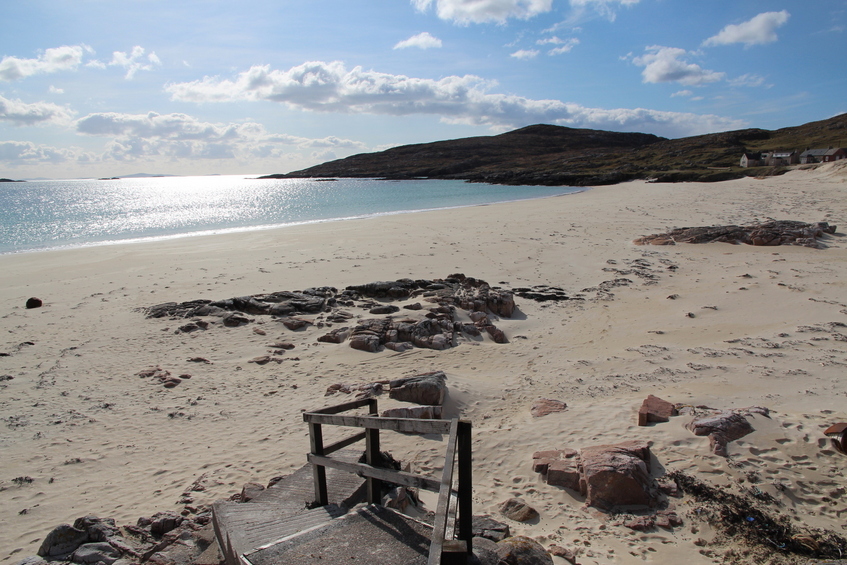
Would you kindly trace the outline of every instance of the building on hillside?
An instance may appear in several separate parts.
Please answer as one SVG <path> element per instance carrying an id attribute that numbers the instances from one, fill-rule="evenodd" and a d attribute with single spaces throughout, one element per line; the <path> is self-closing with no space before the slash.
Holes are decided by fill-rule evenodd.
<path id="1" fill-rule="evenodd" d="M 800 156 L 800 161 L 802 164 L 823 163 L 835 161 L 847 158 L 847 149 L 830 147 L 826 149 L 806 149 Z"/>
<path id="2" fill-rule="evenodd" d="M 799 154 L 795 151 L 790 151 L 776 150 L 762 154 L 766 165 L 771 166 L 784 166 L 799 163 L 800 159 Z"/>
<path id="3" fill-rule="evenodd" d="M 740 166 L 745 168 L 750 167 L 755 167 L 763 165 L 761 153 L 751 153 L 745 152 L 742 156 L 740 163 Z"/>

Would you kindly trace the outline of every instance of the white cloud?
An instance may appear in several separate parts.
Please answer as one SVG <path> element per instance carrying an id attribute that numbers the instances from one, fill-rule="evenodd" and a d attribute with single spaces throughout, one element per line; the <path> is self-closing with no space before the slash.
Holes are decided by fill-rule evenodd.
<path id="1" fill-rule="evenodd" d="M 55 94 L 64 94 L 64 89 L 53 86 L 55 85 L 50 85 L 48 89 L 50 93 Z"/>
<path id="2" fill-rule="evenodd" d="M 62 125 L 68 124 L 73 116 L 73 112 L 69 108 L 46 102 L 26 103 L 20 100 L 13 100 L 0 96 L 0 121 L 7 121 L 17 126 L 27 126 L 47 124 Z"/>
<path id="3" fill-rule="evenodd" d="M 517 59 L 526 60 L 533 59 L 538 56 L 540 52 L 537 50 L 519 50 L 510 54 L 510 56 Z"/>
<path id="4" fill-rule="evenodd" d="M 785 24 L 791 15 L 784 10 L 779 12 L 768 12 L 759 14 L 750 20 L 739 24 L 728 25 L 716 35 L 702 42 L 704 46 L 727 45 L 737 43 L 743 43 L 748 46 L 770 43 L 778 39 L 775 30 Z"/>
<path id="5" fill-rule="evenodd" d="M 367 147 L 360 142 L 334 137 L 315 139 L 287 135 L 269 134 L 262 125 L 254 122 L 224 124 L 204 122 L 185 114 L 177 113 L 164 115 L 152 112 L 145 114 L 101 113 L 91 114 L 77 121 L 77 132 L 87 135 L 110 137 L 103 158 L 123 161 L 153 156 L 164 156 L 177 159 L 246 159 L 279 157 L 287 146 L 324 151 L 335 149 L 364 151 Z"/>
<path id="6" fill-rule="evenodd" d="M 82 45 L 66 46 L 47 49 L 35 59 L 22 59 L 11 56 L 5 56 L 0 62 L 0 81 L 14 81 L 37 74 L 76 70 L 81 63 L 85 52 L 93 53 L 90 47 Z"/>
<path id="7" fill-rule="evenodd" d="M 639 3 L 640 0 L 570 0 L 570 5 L 575 9 L 576 13 L 571 19 L 573 21 L 581 18 L 587 11 L 592 10 L 611 21 L 616 20 L 617 10 L 622 6 L 631 6 Z"/>
<path id="8" fill-rule="evenodd" d="M 464 25 L 472 23 L 504 23 L 511 18 L 527 19 L 552 10 L 552 0 L 411 0 L 412 5 L 420 12 L 428 11 L 431 6 L 435 4 L 437 16 L 441 19 Z"/>
<path id="9" fill-rule="evenodd" d="M 693 86 L 724 80 L 725 73 L 703 69 L 699 65 L 687 62 L 684 58 L 690 55 L 685 49 L 657 46 L 650 46 L 645 49 L 645 55 L 633 58 L 633 63 L 644 68 L 642 74 L 644 83 L 656 83 L 677 82 L 682 85 Z"/>
<path id="10" fill-rule="evenodd" d="M 671 97 L 689 97 L 693 95 L 693 91 L 689 90 L 681 90 L 671 94 Z"/>
<path id="11" fill-rule="evenodd" d="M 738 87 L 757 87 L 764 86 L 765 78 L 759 75 L 748 73 L 728 81 L 731 86 Z"/>
<path id="12" fill-rule="evenodd" d="M 51 164 L 67 162 L 76 159 L 80 153 L 77 149 L 59 148 L 43 145 L 37 145 L 31 142 L 7 141 L 0 141 L 0 162 L 4 162 L 8 166 L 13 166 L 31 164 Z"/>
<path id="13" fill-rule="evenodd" d="M 108 66 L 120 66 L 127 70 L 125 77 L 128 80 L 132 79 L 139 70 L 148 71 L 152 70 L 154 66 L 160 66 L 161 62 L 157 55 L 153 52 L 145 57 L 145 49 L 140 46 L 134 46 L 131 53 L 117 51 L 113 52 L 113 57 Z"/>
<path id="14" fill-rule="evenodd" d="M 437 48 L 441 48 L 442 44 L 441 40 L 433 36 L 427 32 L 422 32 L 402 41 L 398 42 L 392 49 L 403 49 L 413 47 L 422 49 Z"/>
<path id="15" fill-rule="evenodd" d="M 474 75 L 450 76 L 438 80 L 417 78 L 363 70 L 360 66 L 348 71 L 341 62 L 318 62 L 305 63 L 285 71 L 271 70 L 269 66 L 255 66 L 232 80 L 209 77 L 193 82 L 171 84 L 165 87 L 174 100 L 200 103 L 238 101 L 271 101 L 285 104 L 294 109 L 323 112 L 390 115 L 436 114 L 445 122 L 487 126 L 495 130 L 503 130 L 538 123 L 551 123 L 569 126 L 627 131 L 645 131 L 671 137 L 700 134 L 744 127 L 745 122 L 711 115 L 704 116 L 642 109 L 613 109 L 589 108 L 556 100 L 534 100 L 518 96 L 488 92 L 497 84 Z"/>
<path id="16" fill-rule="evenodd" d="M 548 55 L 552 56 L 570 52 L 575 46 L 579 45 L 580 41 L 576 38 L 571 38 L 564 42 L 559 46 L 548 51 Z"/>

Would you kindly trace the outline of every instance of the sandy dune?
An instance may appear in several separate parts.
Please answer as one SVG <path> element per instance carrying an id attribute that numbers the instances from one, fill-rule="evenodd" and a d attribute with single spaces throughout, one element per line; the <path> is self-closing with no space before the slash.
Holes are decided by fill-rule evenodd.
<path id="1" fill-rule="evenodd" d="M 446 371 L 455 411 L 474 422 L 475 510 L 498 516 L 497 505 L 510 496 L 521 496 L 541 512 L 536 524 L 511 523 L 513 531 L 578 551 L 581 564 L 662 562 L 713 563 L 733 545 L 694 545 L 715 536 L 684 499 L 673 501 L 686 524 L 673 531 L 634 532 L 584 507 L 574 492 L 546 485 L 530 466 L 534 450 L 587 446 L 627 439 L 649 439 L 658 464 L 734 490 L 759 488 L 782 503 L 774 510 L 809 526 L 844 531 L 846 458 L 832 450 L 821 432 L 830 424 L 847 419 L 847 242 L 842 235 L 847 217 L 847 167 L 831 165 L 766 179 L 746 179 L 716 184 L 622 184 L 558 198 L 224 235 L 0 257 L 0 376 L 0 439 L 0 560 L 10 563 L 34 553 L 52 527 L 90 513 L 125 524 L 162 510 L 181 510 L 180 495 L 199 479 L 206 490 L 193 493 L 195 507 L 232 494 L 248 481 L 262 482 L 303 465 L 309 437 L 299 412 L 340 401 L 323 393 L 335 382 L 366 382 L 434 370 Z M 268 318 L 234 329 L 215 324 L 205 331 L 174 333 L 181 321 L 146 319 L 136 309 L 168 301 L 214 299 L 323 285 L 338 286 L 401 278 L 439 278 L 458 272 L 509 288 L 554 285 L 585 299 L 545 304 L 517 298 L 519 315 L 496 321 L 510 342 L 466 341 L 451 350 L 366 353 L 341 345 L 317 343 L 318 331 L 292 332 Z M 769 218 L 829 222 L 841 228 L 822 248 L 733 246 L 722 244 L 640 247 L 632 239 L 676 227 L 752 222 Z M 729 445 L 729 459 L 709 454 L 708 441 L 684 429 L 685 417 L 637 428 L 636 411 L 648 393 L 676 402 L 730 408 L 758 405 L 770 408 L 772 418 L 755 417 L 755 432 Z M 386 437 L 383 446 L 421 472 L 439 467 L 444 444 Z M 171 390 L 135 374 L 152 365 L 189 377 Z M 280 339 L 296 344 L 281 363 L 248 363 Z M 535 419 L 528 410 L 539 397 L 563 400 L 567 411 Z M 23 303 L 32 295 L 44 300 L 44 308 L 26 310 Z M 601 290 L 601 282 L 626 278 L 632 283 Z"/>

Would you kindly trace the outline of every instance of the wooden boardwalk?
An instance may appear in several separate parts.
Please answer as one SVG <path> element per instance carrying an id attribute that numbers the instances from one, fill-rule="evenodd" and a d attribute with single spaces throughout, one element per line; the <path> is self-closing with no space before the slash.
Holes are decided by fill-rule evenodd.
<path id="1" fill-rule="evenodd" d="M 333 470 L 328 473 L 330 504 L 309 510 L 306 505 L 315 499 L 312 466 L 307 464 L 246 503 L 220 501 L 213 503 L 213 522 L 216 535 L 226 565 L 244 565 L 241 556 L 254 552 L 258 549 L 306 530 L 317 528 L 346 513 L 355 505 L 364 499 L 364 480 L 352 474 Z M 356 461 L 360 455 L 358 451 L 346 450 L 341 455 L 352 462 Z"/>
<path id="2" fill-rule="evenodd" d="M 309 463 L 245 503 L 219 501 L 213 504 L 213 524 L 225 565 L 276 565 L 314 563 L 364 562 L 373 565 L 385 564 L 434 565 L 465 563 L 472 554 L 471 422 L 463 420 L 390 418 L 378 416 L 377 399 L 367 398 L 304 413 L 304 421 L 309 425 L 311 450 L 307 457 Z M 379 435 L 381 430 L 410 434 L 447 436 L 445 457 L 440 479 L 382 467 Z M 438 492 L 438 501 L 432 526 L 409 517 L 381 506 L 384 483 Z M 324 445 L 322 427 L 327 425 L 359 428 L 365 430 L 328 445 Z M 360 462 L 360 452 L 345 448 L 365 440 L 364 462 Z M 340 414 L 367 407 L 367 416 Z M 367 498 L 368 505 L 355 506 Z"/>

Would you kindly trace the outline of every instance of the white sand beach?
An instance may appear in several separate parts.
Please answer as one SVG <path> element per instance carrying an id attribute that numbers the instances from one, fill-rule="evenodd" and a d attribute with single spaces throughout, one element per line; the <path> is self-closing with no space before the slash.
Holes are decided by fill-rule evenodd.
<path id="1" fill-rule="evenodd" d="M 234 494 L 248 481 L 263 482 L 303 466 L 310 441 L 300 412 L 348 399 L 323 395 L 331 383 L 363 383 L 434 370 L 445 371 L 456 411 L 474 423 L 474 512 L 500 519 L 498 504 L 519 495 L 541 513 L 537 524 L 510 523 L 512 531 L 576 551 L 581 564 L 715 563 L 736 547 L 721 543 L 682 498 L 672 500 L 685 524 L 673 530 L 633 531 L 584 506 L 576 493 L 546 484 L 530 465 L 533 451 L 647 439 L 660 466 L 691 473 L 714 484 L 735 489 L 755 486 L 781 502 L 774 510 L 808 526 L 844 532 L 847 457 L 832 450 L 821 431 L 847 417 L 847 267 L 847 166 L 842 162 L 774 177 L 707 184 L 626 183 L 556 198 L 222 235 L 0 256 L 0 354 L 0 410 L 0 563 L 11 563 L 35 553 L 44 536 L 57 525 L 91 513 L 127 525 L 161 510 L 181 511 L 180 495 L 198 480 L 206 489 L 192 494 L 195 508 Z M 202 332 L 174 333 L 181 321 L 145 318 L 138 309 L 169 301 L 214 300 L 273 291 L 360 284 L 381 280 L 442 278 L 458 272 L 507 288 L 550 284 L 586 299 L 543 303 L 517 298 L 518 316 L 496 321 L 510 342 L 464 341 L 449 350 L 364 353 L 343 344 L 316 343 L 320 330 L 293 332 L 265 316 L 236 329 L 217 324 Z M 839 232 L 824 239 L 825 249 L 720 244 L 637 247 L 633 239 L 677 227 L 752 223 L 767 218 L 836 224 Z M 641 428 L 636 425 L 637 409 L 649 393 L 673 402 L 724 408 L 767 406 L 772 416 L 752 419 L 755 432 L 730 444 L 728 459 L 710 453 L 708 440 L 685 429 L 686 416 Z M 420 472 L 439 466 L 443 443 L 415 443 L 386 435 L 382 447 Z M 135 374 L 153 365 L 189 377 L 171 390 Z M 281 363 L 248 363 L 281 339 L 295 344 Z M 539 397 L 565 401 L 566 411 L 533 419 L 529 406 Z M 604 294 L 590 289 L 618 277 L 633 281 Z M 25 309 L 29 296 L 44 300 L 41 308 Z M 381 396 L 380 408 L 398 404 Z"/>

